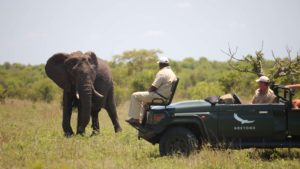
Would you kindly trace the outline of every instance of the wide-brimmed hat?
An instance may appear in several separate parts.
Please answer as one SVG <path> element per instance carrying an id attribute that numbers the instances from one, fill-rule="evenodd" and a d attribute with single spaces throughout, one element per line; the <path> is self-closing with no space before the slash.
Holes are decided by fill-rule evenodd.
<path id="1" fill-rule="evenodd" d="M 168 58 L 163 56 L 164 57 L 159 57 L 157 63 L 169 63 L 169 59 Z"/>
<path id="2" fill-rule="evenodd" d="M 270 79 L 266 76 L 261 76 L 260 78 L 256 80 L 256 82 L 260 82 L 269 83 L 270 81 Z"/>

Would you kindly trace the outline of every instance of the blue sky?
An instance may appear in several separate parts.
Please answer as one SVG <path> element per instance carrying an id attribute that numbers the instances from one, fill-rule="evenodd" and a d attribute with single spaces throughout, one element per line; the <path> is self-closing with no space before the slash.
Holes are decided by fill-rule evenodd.
<path id="1" fill-rule="evenodd" d="M 233 47 L 239 46 L 238 55 L 252 54 L 261 47 L 262 41 L 264 42 L 264 51 L 267 58 L 272 58 L 270 50 L 274 50 L 275 54 L 282 56 L 286 55 L 285 47 L 289 46 L 295 54 L 300 51 L 300 0 L 192 0 L 109 0 L 105 1 L 99 0 L 0 0 L 0 63 L 7 61 L 28 64 L 36 64 L 45 63 L 50 56 L 58 52 L 70 52 L 79 50 L 86 51 L 94 51 L 98 56 L 107 60 L 111 60 L 112 56 L 121 53 L 126 50 L 137 49 L 161 49 L 167 57 L 178 60 L 188 57 L 198 58 L 204 56 L 212 60 L 225 60 L 229 58 L 220 51 L 227 49 L 228 43 Z"/>

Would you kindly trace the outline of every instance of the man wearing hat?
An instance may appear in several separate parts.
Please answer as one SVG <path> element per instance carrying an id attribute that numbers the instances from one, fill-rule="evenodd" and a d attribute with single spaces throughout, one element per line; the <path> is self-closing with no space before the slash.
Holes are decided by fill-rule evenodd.
<path id="1" fill-rule="evenodd" d="M 134 125 L 139 124 L 140 118 L 140 114 L 142 113 L 143 109 L 143 105 L 148 104 L 146 103 L 151 103 L 153 99 L 158 98 L 163 98 L 161 99 L 169 98 L 171 94 L 171 89 L 172 83 L 176 80 L 177 80 L 176 76 L 169 66 L 169 61 L 167 57 L 160 57 L 157 63 L 159 64 L 159 71 L 156 75 L 155 79 L 152 84 L 148 90 L 149 91 L 136 92 L 131 95 L 131 101 L 129 109 L 128 118 L 126 121 L 127 122 Z"/>
<path id="2" fill-rule="evenodd" d="M 273 91 L 269 88 L 270 81 L 268 77 L 266 76 L 261 76 L 260 78 L 255 81 L 257 82 L 259 87 L 255 92 L 255 94 L 252 101 L 253 104 L 258 104 L 271 103 L 275 103 L 277 100 L 277 98 Z"/>

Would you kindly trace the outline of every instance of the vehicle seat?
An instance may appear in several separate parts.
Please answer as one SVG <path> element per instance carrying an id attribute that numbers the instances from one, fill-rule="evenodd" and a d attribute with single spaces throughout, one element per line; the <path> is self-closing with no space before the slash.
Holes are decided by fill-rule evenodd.
<path id="1" fill-rule="evenodd" d="M 171 94 L 169 98 L 165 99 L 161 98 L 157 98 L 153 99 L 151 103 L 149 104 L 150 106 L 155 105 L 161 105 L 166 106 L 172 103 L 173 98 L 175 94 L 179 81 L 179 80 L 178 76 L 176 80 L 172 82 L 171 89 Z"/>
<path id="2" fill-rule="evenodd" d="M 206 98 L 205 101 L 209 102 L 210 104 L 215 105 L 218 103 L 219 104 L 242 104 L 242 103 L 239 97 L 234 93 L 229 93 L 231 94 L 228 94 L 220 96 L 211 96 Z"/>
<path id="3" fill-rule="evenodd" d="M 162 105 L 160 106 L 165 106 L 165 107 L 172 103 L 173 98 L 175 94 L 179 81 L 179 80 L 178 76 L 177 79 L 173 82 L 172 83 L 171 90 L 171 94 L 169 98 L 167 99 L 159 98 L 153 99 L 151 103 L 144 105 L 144 107 L 142 115 L 142 126 L 144 126 L 146 122 L 147 118 L 147 112 L 150 108 L 151 106 Z"/>

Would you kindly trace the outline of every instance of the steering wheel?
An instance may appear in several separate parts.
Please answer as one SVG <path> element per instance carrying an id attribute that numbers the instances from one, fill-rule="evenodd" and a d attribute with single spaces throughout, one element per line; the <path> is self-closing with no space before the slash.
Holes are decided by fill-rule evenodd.
<path id="1" fill-rule="evenodd" d="M 242 103 L 239 97 L 234 93 L 232 93 L 232 95 L 235 101 L 233 102 L 236 104 L 242 104 Z"/>

